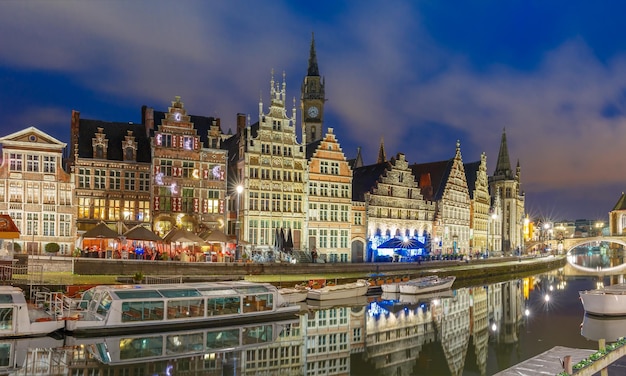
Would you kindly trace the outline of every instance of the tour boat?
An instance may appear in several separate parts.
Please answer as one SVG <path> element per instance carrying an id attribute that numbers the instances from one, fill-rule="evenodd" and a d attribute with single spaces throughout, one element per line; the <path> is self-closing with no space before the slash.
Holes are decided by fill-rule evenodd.
<path id="1" fill-rule="evenodd" d="M 88 335 L 142 332 L 154 330 L 181 329 L 227 323 L 231 324 L 274 320 L 280 317 L 293 317 L 301 307 L 285 302 L 277 288 L 269 283 L 256 283 L 244 281 L 230 281 L 228 282 L 214 282 L 179 284 L 131 285 L 105 285 L 93 287 L 85 292 L 82 298 L 77 304 L 81 309 L 73 313 L 66 323 L 65 330 L 76 335 Z"/>
<path id="2" fill-rule="evenodd" d="M 366 280 L 360 279 L 355 282 L 336 285 L 329 285 L 315 289 L 315 288 L 308 290 L 307 299 L 316 300 L 332 300 L 349 298 L 363 296 L 367 293 L 369 286 L 369 282 Z"/>
<path id="3" fill-rule="evenodd" d="M 26 300 L 24 292 L 21 288 L 12 286 L 0 286 L 0 338 L 44 336 L 64 328 L 65 322 L 63 319 L 63 302 L 60 294 L 52 293 L 38 293 L 37 298 L 33 304 L 29 304 Z"/>
<path id="4" fill-rule="evenodd" d="M 217 328 L 200 328 L 189 330 L 170 331 L 139 334 L 131 334 L 97 337 L 85 337 L 65 336 L 65 346 L 79 346 L 90 352 L 92 356 L 102 363 L 109 365 L 138 364 L 152 361 L 173 360 L 198 356 L 204 357 L 209 354 L 240 351 L 268 345 L 276 341 L 282 332 L 293 327 L 299 327 L 300 321 L 295 317 L 291 319 L 234 326 L 225 326 Z"/>
<path id="5" fill-rule="evenodd" d="M 453 284 L 455 280 L 455 276 L 450 276 L 442 278 L 433 278 L 421 281 L 410 281 L 399 285 L 400 293 L 403 294 L 421 294 L 436 291 L 450 289 Z"/>
<path id="6" fill-rule="evenodd" d="M 419 283 L 438 278 L 434 275 L 429 276 L 421 277 L 418 278 L 407 280 L 398 281 L 382 284 L 381 287 L 383 293 L 400 293 L 400 285 L 411 282 L 415 282 Z"/>
<path id="7" fill-rule="evenodd" d="M 579 294 L 585 312 L 589 314 L 604 316 L 626 316 L 626 284 L 622 283 L 623 284 L 617 284 L 593 290 L 580 291 Z"/>
<path id="8" fill-rule="evenodd" d="M 288 303 L 297 303 L 305 301 L 307 298 L 308 292 L 310 289 L 309 287 L 298 285 L 293 286 L 295 287 L 287 288 L 281 288 L 278 290 L 284 300 Z"/>

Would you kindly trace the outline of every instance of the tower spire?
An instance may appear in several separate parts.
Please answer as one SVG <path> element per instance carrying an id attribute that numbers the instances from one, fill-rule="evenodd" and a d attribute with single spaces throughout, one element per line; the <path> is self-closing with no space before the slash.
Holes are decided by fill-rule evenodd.
<path id="1" fill-rule="evenodd" d="M 384 145 L 384 139 L 382 136 L 381 138 L 378 156 L 377 163 L 382 163 L 386 162 L 386 155 Z"/>
<path id="2" fill-rule="evenodd" d="M 512 174 L 509 156 L 506 135 L 505 128 L 503 130 L 500 147 L 498 157 L 496 168 L 494 172 L 494 176 L 503 176 L 508 178 L 512 178 Z"/>
<path id="3" fill-rule="evenodd" d="M 319 71 L 316 54 L 315 47 L 314 33 L 312 31 L 312 37 L 310 49 L 310 54 L 308 62 L 308 65 L 307 76 L 319 76 Z"/>

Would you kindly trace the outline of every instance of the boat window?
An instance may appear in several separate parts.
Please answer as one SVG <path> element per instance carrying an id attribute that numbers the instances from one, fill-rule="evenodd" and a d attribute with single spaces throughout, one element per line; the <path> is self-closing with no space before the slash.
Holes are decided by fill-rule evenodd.
<path id="1" fill-rule="evenodd" d="M 115 291 L 115 293 L 119 298 L 124 300 L 129 299 L 137 299 L 158 298 L 162 298 L 158 291 L 154 290 L 125 290 L 123 291 Z"/>
<path id="2" fill-rule="evenodd" d="M 206 288 L 204 289 L 198 289 L 199 293 L 203 296 L 225 296 L 238 295 L 238 292 L 231 288 L 223 288 L 217 289 L 213 288 L 213 289 Z"/>
<path id="3" fill-rule="evenodd" d="M 11 303 L 13 302 L 13 298 L 11 294 L 0 294 L 0 304 L 3 303 Z"/>
<path id="4" fill-rule="evenodd" d="M 264 293 L 268 292 L 268 288 L 265 286 L 238 286 L 235 288 L 239 293 L 244 294 L 251 294 Z"/>
<path id="5" fill-rule="evenodd" d="M 169 355 L 181 354 L 198 352 L 204 350 L 204 345 L 203 341 L 204 337 L 202 332 L 198 333 L 192 333 L 180 335 L 171 335 L 167 336 L 166 341 L 166 354 Z"/>
<path id="6" fill-rule="evenodd" d="M 227 329 L 207 333 L 207 341 L 206 345 L 208 350 L 215 350 L 233 347 L 240 346 L 240 334 L 239 329 Z"/>
<path id="7" fill-rule="evenodd" d="M 207 315 L 210 316 L 231 314 L 240 313 L 241 303 L 240 297 L 236 296 L 231 296 L 229 297 L 223 297 L 213 298 L 207 299 Z"/>
<path id="8" fill-rule="evenodd" d="M 122 322 L 137 321 L 145 321 L 162 320 L 164 316 L 164 303 L 161 301 L 141 301 L 137 302 L 122 302 Z"/>
<path id="9" fill-rule="evenodd" d="M 200 299 L 186 299 L 184 300 L 178 300 L 168 301 L 167 312 L 167 319 L 185 318 L 192 317 L 204 317 L 204 301 Z"/>
<path id="10" fill-rule="evenodd" d="M 12 345 L 8 343 L 4 343 L 0 344 L 0 367 L 7 367 L 11 365 L 11 349 Z"/>
<path id="11" fill-rule="evenodd" d="M 153 337 L 145 337 L 135 338 L 121 339 L 119 344 L 120 350 L 120 360 L 124 360 L 144 358 L 160 356 L 162 355 L 163 339 L 160 335 Z"/>
<path id="12" fill-rule="evenodd" d="M 260 325 L 258 326 L 243 328 L 243 345 L 269 342 L 273 341 L 273 329 L 272 325 Z"/>
<path id="13" fill-rule="evenodd" d="M 165 297 L 171 298 L 174 297 L 184 297 L 201 296 L 200 292 L 195 289 L 181 289 L 171 290 L 167 289 L 169 290 L 159 290 L 161 294 Z"/>
<path id="14" fill-rule="evenodd" d="M 110 294 L 107 292 L 102 293 L 102 298 L 98 307 L 97 312 L 98 314 L 102 315 L 106 315 L 110 307 L 112 302 L 112 298 Z"/>
<path id="15" fill-rule="evenodd" d="M 12 330 L 13 328 L 13 307 L 10 307 L 6 308 L 0 308 L 0 330 Z"/>
<path id="16" fill-rule="evenodd" d="M 253 295 L 244 297 L 243 303 L 243 311 L 244 313 L 264 311 L 273 310 L 273 294 L 261 294 L 259 295 Z"/>

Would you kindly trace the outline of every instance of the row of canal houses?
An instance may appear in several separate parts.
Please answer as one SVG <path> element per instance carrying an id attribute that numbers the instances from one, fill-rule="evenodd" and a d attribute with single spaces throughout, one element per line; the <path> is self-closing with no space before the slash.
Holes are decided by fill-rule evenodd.
<path id="1" fill-rule="evenodd" d="M 166 112 L 143 106 L 141 124 L 82 119 L 79 111 L 72 111 L 69 145 L 34 127 L 1 137 L 2 161 L 0 168 L 0 212 L 11 216 L 22 234 L 10 244 L 30 254 L 42 253 L 47 243 L 59 243 L 61 254 L 72 255 L 83 233 L 103 222 L 120 235 L 140 224 L 162 236 L 176 228 L 183 228 L 200 235 L 219 230 L 230 235 L 248 252 L 315 253 L 328 262 L 360 262 L 389 260 L 427 254 L 473 254 L 488 251 L 511 251 L 521 247 L 523 235 L 524 195 L 520 186 L 520 167 L 511 170 L 505 133 L 503 132 L 496 169 L 491 177 L 487 173 L 487 158 L 484 152 L 476 162 L 463 163 L 460 141 L 450 147 L 450 159 L 422 164 L 409 162 L 402 152 L 387 158 L 382 139 L 376 164 L 364 165 L 359 148 L 354 159 L 346 157 L 332 128 L 324 128 L 325 81 L 320 75 L 312 39 L 308 67 L 301 91 L 299 133 L 296 107 L 287 110 L 285 75 L 279 84 L 271 74 L 269 106 L 260 101 L 258 119 L 253 124 L 248 116 L 237 114 L 235 132 L 222 126 L 220 118 L 190 115 L 180 97 L 175 97 Z"/>

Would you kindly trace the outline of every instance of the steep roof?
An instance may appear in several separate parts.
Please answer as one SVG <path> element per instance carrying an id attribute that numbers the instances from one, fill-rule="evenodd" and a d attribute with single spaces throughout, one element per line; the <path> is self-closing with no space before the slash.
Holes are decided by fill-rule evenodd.
<path id="1" fill-rule="evenodd" d="M 442 199 L 444 189 L 450 173 L 454 160 L 453 158 L 448 160 L 426 163 L 409 165 L 425 199 L 435 201 Z M 424 186 L 424 182 L 430 180 L 430 187 L 432 187 L 432 192 L 429 192 L 428 186 Z"/>
<path id="2" fill-rule="evenodd" d="M 132 131 L 137 145 L 137 162 L 151 163 L 152 159 L 151 153 L 150 140 L 146 132 L 144 125 L 140 124 L 117 122 L 107 122 L 98 120 L 80 119 L 78 134 L 78 154 L 79 158 L 93 158 L 93 149 L 92 140 L 98 132 L 98 128 L 103 128 L 103 132 L 108 140 L 107 156 L 107 160 L 112 160 L 123 161 L 123 155 L 122 144 L 129 131 Z"/>
<path id="3" fill-rule="evenodd" d="M 502 176 L 508 179 L 513 178 L 513 174 L 511 168 L 506 136 L 505 130 L 503 130 L 496 168 L 493 175 L 496 177 L 498 176 Z"/>
<path id="4" fill-rule="evenodd" d="M 306 159 L 309 160 L 312 158 L 315 152 L 318 148 L 320 145 L 322 141 L 322 139 L 306 144 Z"/>
<path id="5" fill-rule="evenodd" d="M 612 211 L 615 211 L 626 210 L 626 195 L 623 191 L 618 201 L 613 208 Z"/>
<path id="6" fill-rule="evenodd" d="M 468 188 L 470 197 L 470 199 L 473 199 L 474 193 L 476 186 L 477 174 L 480 167 L 481 161 L 474 161 L 476 162 L 464 163 L 464 167 L 466 178 Z"/>
<path id="7" fill-rule="evenodd" d="M 380 178 L 390 167 L 389 162 L 381 163 L 360 167 L 353 169 L 352 192 L 352 197 L 353 201 L 358 201 L 365 202 L 365 193 L 370 192 Z"/>

